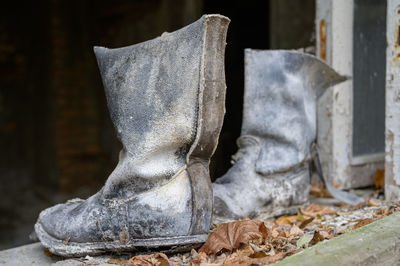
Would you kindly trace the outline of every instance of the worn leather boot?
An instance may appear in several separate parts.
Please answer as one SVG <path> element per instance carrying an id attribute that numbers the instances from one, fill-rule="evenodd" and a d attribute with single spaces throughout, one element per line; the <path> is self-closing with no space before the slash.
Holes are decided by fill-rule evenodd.
<path id="1" fill-rule="evenodd" d="M 212 188 L 209 176 L 209 161 L 216 147 L 223 120 L 225 96 L 224 53 L 229 19 L 220 15 L 205 15 L 199 20 L 175 32 L 167 33 L 153 40 L 118 49 L 94 48 L 100 70 L 112 120 L 123 145 L 118 164 L 107 180 L 105 186 L 97 193 L 86 200 L 74 199 L 42 211 L 35 226 L 36 233 L 43 245 L 53 253 L 64 256 L 77 256 L 98 254 L 107 251 L 130 251 L 153 248 L 171 250 L 171 246 L 179 250 L 204 242 L 207 238 L 212 216 Z"/>
<path id="2" fill-rule="evenodd" d="M 316 100 L 328 87 L 347 79 L 338 74 L 322 61 L 311 55 L 293 51 L 268 51 L 245 49 L 245 85 L 243 117 L 241 136 L 237 141 L 239 150 L 233 157 L 234 164 L 225 175 L 217 179 L 213 185 L 214 195 L 214 218 L 217 223 L 225 220 L 242 218 L 246 216 L 264 218 L 291 212 L 307 200 L 310 187 L 309 161 L 310 157 L 310 148 L 316 137 Z"/>

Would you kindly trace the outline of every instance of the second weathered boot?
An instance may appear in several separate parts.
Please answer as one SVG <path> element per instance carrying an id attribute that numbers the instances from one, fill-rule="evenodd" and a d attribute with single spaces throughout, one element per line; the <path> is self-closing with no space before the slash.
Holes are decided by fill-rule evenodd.
<path id="1" fill-rule="evenodd" d="M 123 146 L 117 166 L 108 178 L 104 187 L 97 193 L 86 200 L 75 199 L 42 211 L 35 226 L 36 233 L 43 245 L 53 253 L 65 256 L 81 256 L 87 254 L 97 254 L 107 251 L 132 251 L 143 248 L 160 250 L 185 247 L 203 242 L 207 239 L 212 215 L 212 189 L 209 177 L 209 161 L 216 147 L 224 116 L 225 90 L 224 61 L 225 40 L 229 19 L 219 15 L 206 15 L 189 26 L 146 42 L 117 49 L 94 47 L 103 81 L 111 117 Z"/>
<path id="2" fill-rule="evenodd" d="M 347 79 L 338 74 L 325 63 L 313 56 L 293 51 L 266 51 L 245 49 L 245 87 L 242 128 L 240 137 L 237 142 L 239 150 L 233 157 L 234 164 L 225 175 L 216 180 L 213 185 L 214 195 L 214 214 L 217 222 L 223 218 L 236 219 L 248 216 L 252 218 L 261 214 L 264 218 L 290 212 L 306 201 L 308 197 L 310 186 L 309 161 L 311 157 L 310 148 L 316 137 L 316 100 L 328 87 Z"/>

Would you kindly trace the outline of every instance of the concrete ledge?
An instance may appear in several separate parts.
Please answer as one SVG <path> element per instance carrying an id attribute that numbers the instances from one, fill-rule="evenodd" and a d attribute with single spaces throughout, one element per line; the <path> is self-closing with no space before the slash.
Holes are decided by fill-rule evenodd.
<path id="1" fill-rule="evenodd" d="M 284 265 L 363 265 L 400 265 L 400 212 L 396 213 L 360 228 L 342 235 L 331 240 L 322 242 L 299 253 L 289 257 L 273 265 L 279 266 Z"/>
<path id="2" fill-rule="evenodd" d="M 367 265 L 400 265 L 400 212 L 379 220 L 356 230 L 352 231 L 328 241 L 325 241 L 287 258 L 275 264 L 279 266 L 284 265 Z M 64 260 L 59 257 L 49 257 L 45 255 L 43 246 L 39 243 L 37 243 L 6 250 L 0 252 L 0 265 L 76 265 L 81 263 L 75 259 L 70 259 Z M 110 265 L 106 263 L 109 257 L 108 256 L 91 258 L 99 265 Z"/>
<path id="3" fill-rule="evenodd" d="M 94 265 L 101 266 L 112 265 L 107 263 L 108 259 L 116 257 L 109 256 L 88 257 L 88 259 L 68 258 L 64 258 L 56 256 L 52 256 L 50 257 L 45 254 L 45 249 L 41 243 L 35 243 L 11 249 L 0 251 L 0 265 L 20 266 L 21 265 L 45 266 L 48 265 L 65 266 L 88 265 Z M 115 258 L 121 259 L 125 259 L 127 258 L 117 257 Z"/>
<path id="4" fill-rule="evenodd" d="M 50 265 L 58 261 L 57 257 L 50 257 L 45 255 L 43 246 L 39 243 L 36 243 L 23 246 L 2 251 L 0 251 L 0 265 Z"/>

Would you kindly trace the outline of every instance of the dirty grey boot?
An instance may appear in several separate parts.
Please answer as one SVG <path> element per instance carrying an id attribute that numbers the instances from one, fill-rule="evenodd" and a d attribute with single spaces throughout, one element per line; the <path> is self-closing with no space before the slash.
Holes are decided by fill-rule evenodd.
<path id="1" fill-rule="evenodd" d="M 123 145 L 118 164 L 100 191 L 86 200 L 75 199 L 45 210 L 41 213 L 35 226 L 36 233 L 43 245 L 53 253 L 65 256 L 79 256 L 87 254 L 97 254 L 107 251 L 131 251 L 155 248 L 159 250 L 183 249 L 205 241 L 210 227 L 212 212 L 212 188 L 209 176 L 209 161 L 216 147 L 223 120 L 225 95 L 224 56 L 226 35 L 229 19 L 219 15 L 205 15 L 199 20 L 179 30 L 146 42 L 117 49 L 94 47 L 104 85 L 111 117 Z"/>
<path id="2" fill-rule="evenodd" d="M 214 209 L 215 221 L 219 222 L 225 218 L 236 219 L 248 216 L 252 218 L 262 214 L 261 218 L 265 218 L 291 211 L 307 200 L 310 186 L 309 175 L 310 148 L 316 137 L 316 100 L 328 87 L 346 80 L 327 65 L 315 57 L 310 55 L 293 51 L 266 51 L 245 49 L 245 87 L 243 117 L 241 136 L 237 142 L 239 150 L 233 157 L 234 164 L 225 175 L 217 179 L 213 185 L 214 195 Z"/>

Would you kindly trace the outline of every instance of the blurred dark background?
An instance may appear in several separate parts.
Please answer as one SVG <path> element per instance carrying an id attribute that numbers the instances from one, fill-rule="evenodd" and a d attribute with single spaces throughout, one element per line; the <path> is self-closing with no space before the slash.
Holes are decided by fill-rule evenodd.
<path id="1" fill-rule="evenodd" d="M 211 162 L 211 175 L 213 180 L 225 173 L 230 166 L 230 156 L 236 152 L 236 138 L 240 135 L 244 77 L 243 52 L 244 48 L 271 49 L 295 49 L 313 46 L 315 7 L 314 0 L 269 0 L 260 1 L 204 0 L 44 0 L 40 1 L 3 1 L 0 11 L 0 250 L 28 243 L 37 216 L 42 209 L 74 197 L 88 197 L 100 188 L 116 164 L 120 147 L 109 117 L 102 85 L 92 47 L 98 45 L 114 48 L 133 44 L 157 37 L 165 31 L 174 31 L 200 18 L 202 14 L 218 13 L 230 17 L 231 23 L 228 32 L 226 52 L 226 81 L 227 85 L 226 114 L 218 148 Z"/>

